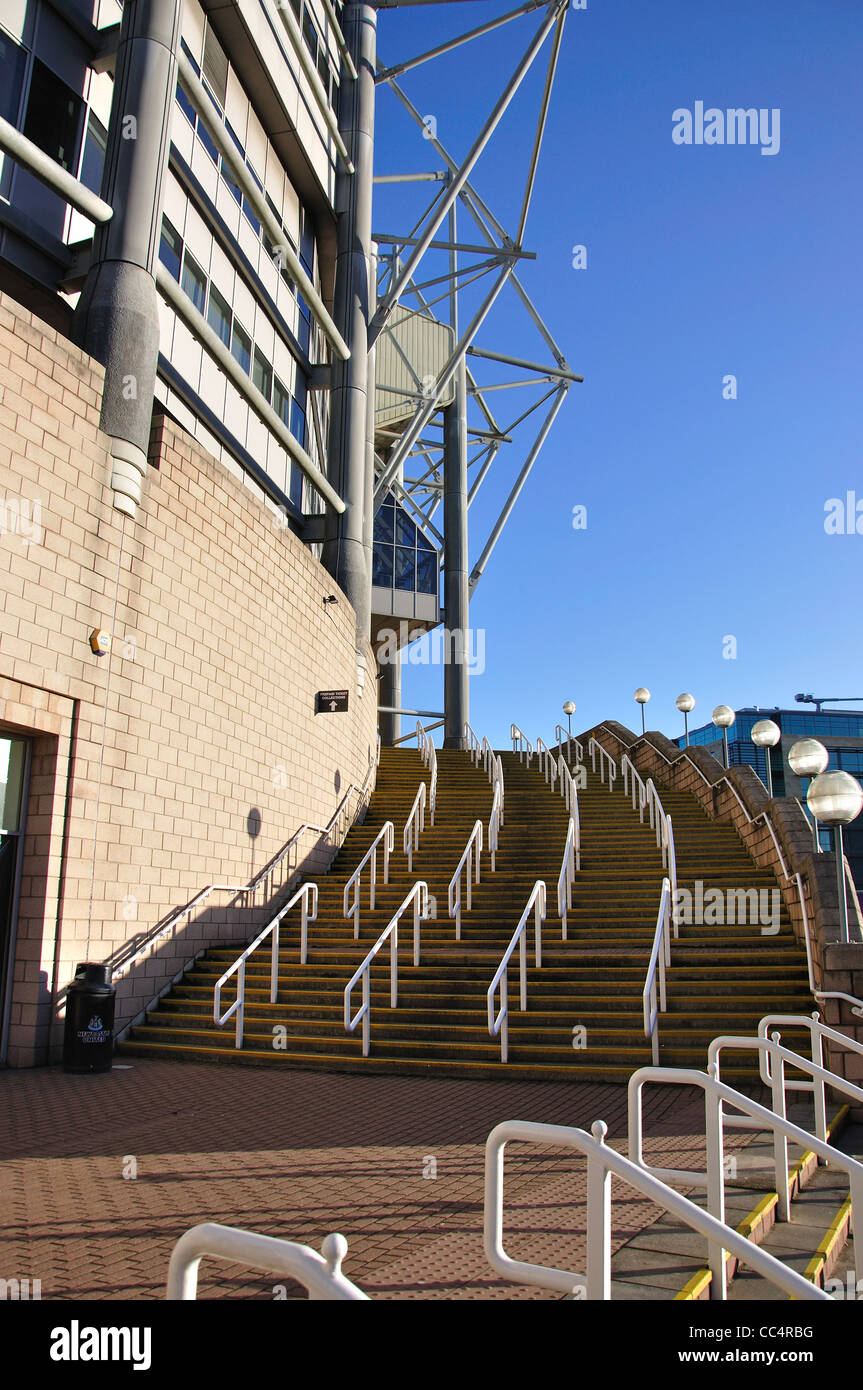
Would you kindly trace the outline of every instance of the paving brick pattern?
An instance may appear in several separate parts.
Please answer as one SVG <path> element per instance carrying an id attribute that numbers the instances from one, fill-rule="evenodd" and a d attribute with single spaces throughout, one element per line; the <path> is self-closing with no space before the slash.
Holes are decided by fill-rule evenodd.
<path id="1" fill-rule="evenodd" d="M 0 1201 L 5 1217 L 0 1243 L 0 1278 L 41 1278 L 43 1300 L 162 1298 L 169 1255 L 176 1239 L 197 1221 L 214 1221 L 319 1246 L 325 1234 L 338 1229 L 350 1242 L 344 1271 L 375 1299 L 554 1298 L 560 1296 L 509 1284 L 493 1276 L 481 1252 L 484 1139 L 499 1121 L 518 1118 L 588 1127 L 598 1117 L 609 1125 L 609 1140 L 619 1147 L 626 1128 L 626 1089 L 616 1085 L 367 1077 L 178 1064 L 149 1059 L 102 1076 L 70 1077 L 54 1067 L 0 1075 L 0 1107 L 6 1118 L 0 1138 Z M 585 1163 L 570 1152 L 520 1145 L 508 1150 L 505 1212 L 510 1254 L 579 1271 L 584 1269 Z M 698 1166 L 701 1109 L 694 1091 L 675 1088 L 647 1093 L 649 1152 L 673 1149 L 682 1166 Z M 271 1299 L 299 1295 L 298 1286 L 213 1259 L 200 1266 L 199 1298 Z M 660 1214 L 634 1193 L 616 1184 L 612 1230 L 616 1248 Z M 138 1177 L 123 1178 L 133 1158 Z"/>

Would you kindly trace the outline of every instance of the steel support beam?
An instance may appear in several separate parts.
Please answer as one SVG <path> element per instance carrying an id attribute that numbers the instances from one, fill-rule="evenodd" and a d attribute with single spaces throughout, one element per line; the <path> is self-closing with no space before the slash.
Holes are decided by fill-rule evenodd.
<path id="1" fill-rule="evenodd" d="M 469 679 L 467 656 L 469 619 L 467 465 L 467 387 L 465 358 L 462 354 L 454 372 L 454 401 L 444 409 L 444 609 L 445 643 L 449 644 L 444 663 L 444 703 L 445 717 L 444 748 L 463 748 L 464 725 L 469 722 Z M 452 279 L 450 303 L 450 321 L 454 338 L 458 339 L 458 254 L 453 248 L 450 253 L 450 272 Z M 454 248 L 457 243 L 456 208 L 453 204 L 450 213 L 450 238 Z"/>
<path id="2" fill-rule="evenodd" d="M 349 360 L 333 362 L 330 400 L 329 479 L 347 506 L 342 516 L 328 515 L 325 521 L 322 562 L 343 590 L 356 613 L 358 653 L 369 638 L 371 623 L 371 559 L 370 534 L 363 521 L 367 510 L 369 451 L 367 447 L 368 394 L 375 390 L 369 367 L 369 326 L 373 268 L 371 227 L 372 222 L 376 33 L 376 12 L 365 0 L 351 0 L 343 12 L 344 32 L 359 77 L 352 82 L 343 63 L 340 126 L 354 172 L 341 168 L 337 176 L 335 201 L 338 224 L 338 236 L 333 317 L 351 353 Z"/>

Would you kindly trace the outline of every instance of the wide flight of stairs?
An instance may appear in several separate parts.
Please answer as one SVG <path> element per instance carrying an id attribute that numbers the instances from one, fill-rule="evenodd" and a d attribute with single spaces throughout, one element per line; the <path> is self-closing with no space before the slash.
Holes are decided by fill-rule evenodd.
<path id="1" fill-rule="evenodd" d="M 402 851 L 402 831 L 420 781 L 429 775 L 414 750 L 383 749 L 374 797 L 363 825 L 353 827 L 327 875 L 319 876 L 319 919 L 310 925 L 308 964 L 298 965 L 299 924 L 283 929 L 277 1003 L 269 1004 L 269 942 L 247 964 L 244 1048 L 234 1050 L 233 1021 L 220 1030 L 212 1020 L 213 986 L 239 953 L 238 946 L 210 950 L 130 1035 L 123 1052 L 323 1069 L 546 1079 L 623 1080 L 652 1059 L 642 1025 L 642 994 L 659 904 L 662 863 L 654 837 L 619 789 L 610 793 L 590 771 L 579 797 L 583 849 L 564 943 L 555 897 L 568 820 L 563 801 L 545 785 L 535 759 L 530 767 L 514 754 L 502 753 L 507 804 L 494 875 L 484 852 L 481 884 L 474 886 L 473 911 L 463 913 L 461 942 L 447 913 L 447 886 L 477 817 L 487 826 L 493 796 L 487 778 L 462 751 L 438 750 L 437 811 L 433 828 L 428 819 L 410 875 Z M 667 1012 L 659 1021 L 663 1064 L 704 1067 L 708 1042 L 718 1033 L 751 1033 L 765 1012 L 804 1012 L 810 1005 L 805 958 L 783 913 L 777 936 L 763 936 L 759 926 L 683 927 L 672 953 Z M 674 825 L 680 886 L 775 887 L 773 875 L 758 872 L 732 828 L 711 823 L 690 796 L 661 793 Z M 362 1058 L 361 1029 L 348 1035 L 343 1021 L 345 985 L 417 879 L 425 879 L 437 903 L 437 916 L 421 924 L 421 965 L 412 965 L 412 914 L 405 914 L 399 930 L 399 1008 L 391 1010 L 388 944 L 371 966 L 371 1055 Z M 499 1039 L 488 1036 L 486 992 L 537 878 L 545 879 L 548 897 L 540 970 L 533 963 L 533 928 L 529 930 L 528 1012 L 518 1011 L 518 954 L 509 971 L 509 1063 L 501 1065 Z M 396 825 L 388 886 L 379 877 L 376 909 L 371 913 L 364 882 L 359 942 L 342 914 L 343 886 L 388 818 Z M 753 1078 L 754 1059 L 740 1056 L 722 1067 L 731 1081 Z M 223 993 L 223 1010 L 235 997 L 231 986 Z M 351 999 L 354 1013 L 362 1000 L 359 986 Z"/>

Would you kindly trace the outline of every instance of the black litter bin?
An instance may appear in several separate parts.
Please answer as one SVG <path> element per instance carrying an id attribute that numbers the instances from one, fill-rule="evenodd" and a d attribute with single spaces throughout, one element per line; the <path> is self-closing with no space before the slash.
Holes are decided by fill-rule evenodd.
<path id="1" fill-rule="evenodd" d="M 114 1016 L 116 989 L 110 984 L 110 967 L 101 964 L 83 963 L 77 966 L 74 979 L 67 990 L 63 1057 L 63 1070 L 69 1073 L 92 1073 L 109 1071 L 112 1065 Z"/>

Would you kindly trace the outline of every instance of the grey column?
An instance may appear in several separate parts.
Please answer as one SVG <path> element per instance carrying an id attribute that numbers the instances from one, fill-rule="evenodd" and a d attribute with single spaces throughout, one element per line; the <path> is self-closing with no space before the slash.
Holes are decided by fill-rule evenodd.
<path id="1" fill-rule="evenodd" d="M 444 527 L 445 543 L 444 582 L 445 662 L 444 673 L 445 747 L 463 747 L 463 725 L 469 721 L 468 629 L 469 625 L 467 470 L 466 414 L 467 410 L 466 366 L 463 358 L 454 374 L 455 399 L 444 411 Z"/>
<path id="2" fill-rule="evenodd" d="M 344 7 L 343 30 L 359 76 L 353 81 L 342 63 L 340 129 L 356 171 L 351 176 L 341 165 L 337 175 L 335 199 L 338 222 L 338 238 L 333 317 L 351 352 L 350 360 L 333 363 L 328 456 L 328 478 L 347 505 L 341 517 L 327 512 L 321 560 L 344 591 L 356 612 L 358 644 L 369 638 L 371 615 L 371 563 L 370 534 L 364 523 L 367 500 L 367 424 L 369 375 L 368 330 L 372 310 L 370 302 L 371 217 L 372 213 L 376 38 L 376 12 L 370 5 L 354 0 Z"/>
<path id="3" fill-rule="evenodd" d="M 159 345 L 158 301 L 154 273 L 159 244 L 170 127 L 176 81 L 176 54 L 179 41 L 181 0 L 126 0 L 117 55 L 113 101 L 101 195 L 114 209 L 114 217 L 96 231 L 91 265 L 75 315 L 73 332 L 80 346 L 104 364 L 106 372 L 100 427 L 112 438 L 114 504 L 133 517 L 146 467 Z"/>
<path id="4" fill-rule="evenodd" d="M 381 666 L 381 678 L 379 682 L 379 704 L 386 707 L 401 708 L 401 675 L 402 669 L 396 652 L 396 661 Z M 401 716 L 396 714 L 380 713 L 379 724 L 382 746 L 392 746 L 401 735 Z"/>

